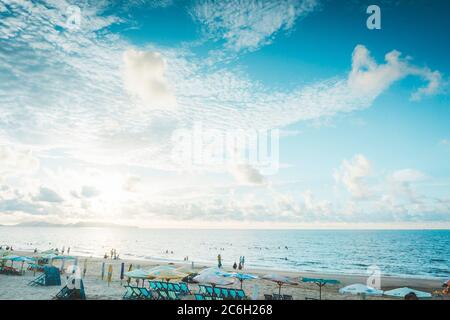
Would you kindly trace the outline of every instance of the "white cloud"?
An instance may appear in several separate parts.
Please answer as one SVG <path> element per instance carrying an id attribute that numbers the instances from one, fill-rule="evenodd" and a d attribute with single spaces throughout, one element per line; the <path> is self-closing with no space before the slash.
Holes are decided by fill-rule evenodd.
<path id="1" fill-rule="evenodd" d="M 123 54 L 124 68 L 124 84 L 127 91 L 143 100 L 146 106 L 160 108 L 171 107 L 176 106 L 176 100 L 170 89 L 165 77 L 166 67 L 166 62 L 159 52 L 128 50 Z"/>
<path id="2" fill-rule="evenodd" d="M 64 200 L 58 193 L 51 189 L 46 187 L 41 187 L 39 191 L 39 194 L 35 196 L 37 197 L 32 198 L 36 201 L 49 202 L 59 203 L 62 203 Z"/>
<path id="3" fill-rule="evenodd" d="M 398 170 L 392 173 L 392 179 L 397 182 L 415 182 L 423 180 L 426 178 L 425 174 L 417 170 L 407 168 L 409 169 L 406 169 Z"/>
<path id="4" fill-rule="evenodd" d="M 274 36 L 280 31 L 287 31 L 293 28 L 295 23 L 298 18 L 305 16 L 314 10 L 317 6 L 317 0 L 283 0 L 277 1 L 255 0 L 242 1 L 238 0 L 225 1 L 207 0 L 197 1 L 191 12 L 192 17 L 201 24 L 207 37 L 219 41 L 225 41 L 225 48 L 229 50 L 238 52 L 244 50 L 254 51 L 260 47 L 271 43 Z"/>
<path id="5" fill-rule="evenodd" d="M 12 146 L 4 145 L 0 145 L 0 175 L 4 176 L 22 174 L 29 174 L 35 172 L 39 167 L 40 161 L 34 156 L 30 150 L 21 150 L 16 148 Z"/>
<path id="6" fill-rule="evenodd" d="M 336 181 L 342 183 L 347 189 L 354 199 L 367 199 L 372 195 L 372 191 L 366 182 L 365 179 L 370 176 L 372 171 L 372 167 L 369 161 L 364 155 L 359 154 L 354 156 L 352 160 L 344 160 L 341 165 L 341 167 L 334 172 L 334 177 Z"/>
<path id="7" fill-rule="evenodd" d="M 237 165 L 233 165 L 229 167 L 229 171 L 234 177 L 238 183 L 245 185 L 263 185 L 267 182 L 265 178 L 258 170 L 247 164 L 241 164 Z"/>
<path id="8" fill-rule="evenodd" d="M 411 75 L 420 77 L 424 79 L 428 82 L 427 86 L 420 88 L 410 96 L 412 100 L 420 100 L 423 96 L 437 94 L 441 85 L 441 74 L 437 71 L 433 71 L 427 68 L 422 68 L 412 65 L 405 59 L 401 59 L 401 52 L 394 50 L 385 55 L 386 64 L 379 64 L 372 58 L 368 49 L 362 45 L 358 45 L 354 50 L 352 60 L 352 68 L 348 80 L 349 86 L 355 94 L 359 94 L 371 97 L 375 97 L 388 88 L 394 82 Z"/>

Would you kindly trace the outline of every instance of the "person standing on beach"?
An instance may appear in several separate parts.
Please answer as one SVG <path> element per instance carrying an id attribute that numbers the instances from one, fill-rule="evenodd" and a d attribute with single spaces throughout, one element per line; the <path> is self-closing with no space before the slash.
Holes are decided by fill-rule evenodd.
<path id="1" fill-rule="evenodd" d="M 70 252 L 70 247 L 68 247 L 67 253 L 69 256 Z"/>
<path id="2" fill-rule="evenodd" d="M 217 257 L 218 261 L 218 268 L 220 269 L 222 266 L 222 261 L 221 256 L 219 253 Z"/>
<path id="3" fill-rule="evenodd" d="M 236 262 L 234 262 L 233 267 L 234 271 L 235 270 L 237 269 L 237 265 Z"/>
<path id="4" fill-rule="evenodd" d="M 245 261 L 245 256 L 242 256 L 242 269 L 244 267 Z"/>

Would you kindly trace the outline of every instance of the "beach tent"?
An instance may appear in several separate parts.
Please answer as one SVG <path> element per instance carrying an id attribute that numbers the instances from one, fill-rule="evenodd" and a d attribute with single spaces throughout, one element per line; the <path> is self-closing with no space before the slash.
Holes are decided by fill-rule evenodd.
<path id="1" fill-rule="evenodd" d="M 204 283 L 211 284 L 213 287 L 217 285 L 229 285 L 235 282 L 232 279 L 223 277 L 223 276 L 216 274 L 212 272 L 206 272 L 198 275 L 193 278 L 194 281 L 200 283 Z"/>
<path id="2" fill-rule="evenodd" d="M 319 288 L 319 300 L 321 300 L 322 295 L 321 293 L 322 287 L 328 284 L 333 285 L 341 283 L 338 280 L 330 279 L 313 278 L 309 278 L 303 277 L 302 280 L 302 282 L 309 283 L 315 283 Z"/>
<path id="3" fill-rule="evenodd" d="M 238 279 L 240 282 L 240 286 L 241 290 L 243 286 L 243 281 L 246 280 L 250 280 L 259 278 L 258 277 L 258 276 L 250 274 L 240 273 L 235 273 L 237 272 L 233 273 L 231 273 L 224 276 L 226 277 L 230 277 Z"/>
<path id="4" fill-rule="evenodd" d="M 279 287 L 279 293 L 277 294 L 281 295 L 281 286 L 285 284 L 295 285 L 298 284 L 288 277 L 276 274 L 268 274 L 262 277 L 262 278 L 276 283 Z"/>
<path id="5" fill-rule="evenodd" d="M 403 288 L 399 288 L 387 291 L 384 292 L 384 295 L 403 298 L 408 294 L 410 293 L 414 293 L 417 297 L 418 298 L 431 298 L 432 296 L 430 293 L 417 290 L 406 287 L 401 287 Z"/>
<path id="6" fill-rule="evenodd" d="M 366 295 L 370 295 L 379 296 L 383 294 L 383 291 L 375 288 L 373 288 L 363 284 L 353 284 L 351 285 L 350 285 L 340 289 L 339 292 L 342 294 L 357 294 L 365 296 Z"/>

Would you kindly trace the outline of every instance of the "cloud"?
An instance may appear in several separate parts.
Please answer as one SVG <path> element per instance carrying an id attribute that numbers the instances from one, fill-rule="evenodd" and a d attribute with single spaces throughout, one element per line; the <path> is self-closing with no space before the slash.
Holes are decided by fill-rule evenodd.
<path id="1" fill-rule="evenodd" d="M 147 106 L 152 107 L 172 107 L 176 105 L 176 100 L 174 96 L 171 92 L 165 77 L 166 67 L 166 63 L 161 54 L 162 53 L 147 51 L 128 50 L 123 54 L 124 68 L 124 84 L 127 91 L 131 94 L 138 97 L 144 101 Z"/>
<path id="2" fill-rule="evenodd" d="M 38 169 L 40 164 L 39 160 L 36 157 L 35 158 L 30 150 L 21 150 L 12 146 L 6 145 L 0 145 L 0 174 L 4 176 L 22 174 L 29 174 L 34 172 Z"/>
<path id="3" fill-rule="evenodd" d="M 423 78 L 428 84 L 424 87 L 420 88 L 411 95 L 411 100 L 420 100 L 423 96 L 432 95 L 438 93 L 441 86 L 442 75 L 437 71 L 432 71 L 427 68 L 422 68 L 412 65 L 405 59 L 401 59 L 401 53 L 396 50 L 391 51 L 385 55 L 386 64 L 377 64 L 375 60 L 371 57 L 369 50 L 365 47 L 361 45 L 357 45 L 353 51 L 352 62 L 352 69 L 348 78 L 348 83 L 353 92 L 370 97 L 375 97 L 388 88 L 394 82 L 411 75 Z"/>
<path id="4" fill-rule="evenodd" d="M 90 198 L 98 196 L 100 193 L 100 191 L 96 188 L 92 186 L 83 186 L 81 190 L 81 195 L 86 198 Z"/>
<path id="5" fill-rule="evenodd" d="M 62 203 L 64 200 L 58 193 L 51 189 L 46 187 L 41 187 L 39 191 L 39 194 L 33 198 L 36 201 L 47 202 L 58 203 Z"/>
<path id="6" fill-rule="evenodd" d="M 242 164 L 238 165 L 234 165 L 230 166 L 229 171 L 234 177 L 238 183 L 245 185 L 264 185 L 266 182 L 265 178 L 258 170 L 247 164 Z"/>
<path id="7" fill-rule="evenodd" d="M 369 161 L 364 155 L 359 154 L 354 156 L 352 160 L 343 160 L 340 168 L 335 171 L 333 176 L 336 182 L 341 183 L 347 188 L 347 190 L 355 199 L 364 200 L 370 197 L 372 194 L 370 187 L 366 184 L 365 179 L 370 176 L 372 171 L 372 167 Z"/>
<path id="8" fill-rule="evenodd" d="M 241 1 L 237 0 L 225 1 L 205 0 L 203 1 L 198 1 L 191 10 L 191 14 L 195 21 L 201 24 L 206 37 L 218 41 L 224 41 L 226 50 L 238 52 L 241 51 L 253 51 L 272 42 L 274 36 L 281 31 L 287 31 L 293 28 L 296 20 L 307 15 L 317 7 L 318 0 L 287 0 L 275 1 L 257 0 Z"/>

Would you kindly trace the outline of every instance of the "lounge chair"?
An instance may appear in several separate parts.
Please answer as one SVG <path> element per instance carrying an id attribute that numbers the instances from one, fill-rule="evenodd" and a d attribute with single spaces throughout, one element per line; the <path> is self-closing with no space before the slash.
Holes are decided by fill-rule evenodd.
<path id="1" fill-rule="evenodd" d="M 158 297 L 158 299 L 161 300 L 169 300 L 169 297 L 167 292 L 163 290 L 159 290 L 157 291 Z"/>
<path id="2" fill-rule="evenodd" d="M 293 300 L 293 296 L 291 295 L 283 295 L 283 300 Z"/>
<path id="3" fill-rule="evenodd" d="M 144 287 L 141 287 L 139 288 L 140 292 L 140 298 L 146 300 L 153 300 L 153 296 L 152 291 Z"/>
<path id="4" fill-rule="evenodd" d="M 167 292 L 169 300 L 180 300 L 179 296 L 178 295 L 175 291 L 169 291 Z"/>
<path id="5" fill-rule="evenodd" d="M 229 289 L 228 291 L 231 298 L 232 299 L 237 299 L 237 293 L 235 289 Z"/>
<path id="6" fill-rule="evenodd" d="M 273 300 L 273 296 L 270 294 L 264 294 L 265 301 L 266 300 Z"/>
<path id="7" fill-rule="evenodd" d="M 208 295 L 211 296 L 215 295 L 214 294 L 213 288 L 210 286 L 206 286 L 206 290 Z"/>
<path id="8" fill-rule="evenodd" d="M 205 299 L 205 298 L 202 294 L 196 293 L 194 294 L 195 300 L 204 301 Z"/>
<path id="9" fill-rule="evenodd" d="M 229 294 L 229 292 L 227 288 L 221 288 L 221 296 L 225 299 L 229 299 L 232 297 Z"/>
<path id="10" fill-rule="evenodd" d="M 191 291 L 190 291 L 188 286 L 187 283 L 184 282 L 180 282 L 179 285 L 182 293 L 186 295 L 192 294 L 191 293 Z"/>
<path id="11" fill-rule="evenodd" d="M 122 298 L 122 299 L 127 300 L 133 300 L 137 298 L 137 297 L 134 291 L 131 286 L 127 285 L 123 287 L 127 288 L 126 289 L 126 291 Z"/>
<path id="12" fill-rule="evenodd" d="M 214 292 L 214 296 L 219 297 L 221 297 L 221 288 L 219 287 L 214 287 L 213 292 Z"/>
<path id="13" fill-rule="evenodd" d="M 236 290 L 237 296 L 240 300 L 245 299 L 246 299 L 246 295 L 244 291 L 242 289 L 238 289 Z"/>
<path id="14" fill-rule="evenodd" d="M 79 279 L 79 283 L 80 287 L 71 289 L 66 286 L 63 287 L 57 294 L 53 299 L 58 300 L 86 300 L 86 297 L 83 283 L 82 279 Z M 71 281 L 75 281 L 75 278 L 74 280 Z"/>
<path id="15" fill-rule="evenodd" d="M 201 294 L 208 294 L 207 289 L 206 291 L 206 286 L 202 285 L 199 285 L 199 290 Z"/>

